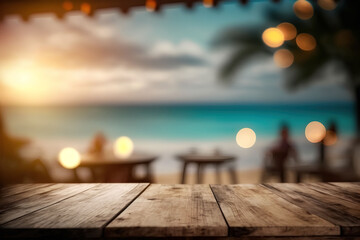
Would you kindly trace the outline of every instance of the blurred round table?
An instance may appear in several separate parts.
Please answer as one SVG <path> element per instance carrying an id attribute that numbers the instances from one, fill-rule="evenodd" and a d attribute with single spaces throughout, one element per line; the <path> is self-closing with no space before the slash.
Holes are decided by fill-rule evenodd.
<path id="1" fill-rule="evenodd" d="M 214 165 L 216 170 L 216 180 L 219 184 L 221 182 L 220 171 L 220 167 L 223 165 L 234 161 L 236 158 L 235 156 L 227 155 L 221 155 L 219 154 L 215 155 L 187 154 L 182 154 L 177 156 L 177 157 L 183 164 L 182 174 L 181 179 L 181 183 L 183 184 L 185 183 L 187 167 L 189 164 L 193 164 L 197 165 L 197 183 L 199 184 L 203 182 L 203 168 L 207 165 Z M 229 167 L 228 171 L 229 171 L 230 176 L 233 183 L 237 183 L 237 180 L 235 171 L 233 167 Z"/>
<path id="2" fill-rule="evenodd" d="M 76 169 L 81 168 L 89 168 L 91 171 L 95 182 L 122 182 L 126 183 L 131 182 L 153 182 L 153 176 L 151 168 L 151 163 L 155 161 L 157 157 L 156 156 L 135 154 L 130 156 L 126 158 L 119 158 L 113 155 L 98 155 L 92 154 L 90 155 L 82 155 L 80 164 L 75 170 L 76 175 L 77 177 Z M 145 166 L 146 172 L 144 177 L 140 179 L 136 177 L 134 172 L 136 167 L 141 166 L 141 165 Z"/>

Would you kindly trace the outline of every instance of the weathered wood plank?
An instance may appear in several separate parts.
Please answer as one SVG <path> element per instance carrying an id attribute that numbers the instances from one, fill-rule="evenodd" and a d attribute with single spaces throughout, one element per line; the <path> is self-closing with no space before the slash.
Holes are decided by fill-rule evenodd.
<path id="1" fill-rule="evenodd" d="M 0 234 L 11 237 L 53 238 L 51 237 L 72 238 L 83 238 L 88 237 L 92 238 L 101 237 L 104 226 L 109 222 L 148 186 L 148 184 L 99 184 L 89 189 L 50 206 L 22 217 L 3 225 Z"/>
<path id="2" fill-rule="evenodd" d="M 359 210 L 360 208 L 360 186 L 357 187 L 357 192 L 347 190 L 347 188 L 332 184 L 328 183 L 308 183 L 307 186 L 312 189 L 316 191 L 323 192 L 323 193 L 331 195 L 341 199 L 349 201 L 355 204 L 359 205 Z"/>
<path id="3" fill-rule="evenodd" d="M 360 204 L 357 204 L 334 195 L 319 191 L 314 190 L 306 184 L 293 184 L 290 183 L 286 184 L 264 184 L 268 189 L 287 200 L 301 207 L 307 211 L 323 218 L 332 223 L 340 226 L 343 235 L 360 235 Z"/>
<path id="4" fill-rule="evenodd" d="M 210 185 L 230 228 L 230 236 L 300 236 L 339 235 L 340 231 L 338 227 L 314 215 L 310 214 L 302 209 L 278 196 L 260 185 Z"/>
<path id="5" fill-rule="evenodd" d="M 15 186 L 16 194 L 10 194 L 7 196 L 1 198 L 0 201 L 0 213 L 4 211 L 7 211 L 12 208 L 12 206 L 16 204 L 19 201 L 21 201 L 34 196 L 47 193 L 48 192 L 64 187 L 60 184 L 49 184 L 51 185 L 40 187 L 42 188 L 37 188 L 29 190 L 27 189 L 22 192 L 18 192 L 22 190 L 20 189 L 25 189 L 24 186 L 19 186 L 19 189 L 17 189 L 17 186 Z"/>
<path id="6" fill-rule="evenodd" d="M 10 196 L 18 194 L 32 191 L 36 189 L 41 188 L 52 185 L 50 184 L 14 184 L 12 185 L 8 185 L 0 187 L 0 198 L 4 198 Z"/>
<path id="7" fill-rule="evenodd" d="M 340 187 L 347 191 L 352 192 L 358 194 L 360 194 L 360 183 L 358 182 L 332 182 L 329 184 L 338 186 Z"/>
<path id="8" fill-rule="evenodd" d="M 171 237 L 194 236 L 227 236 L 227 226 L 215 199 L 208 185 L 163 185 L 153 184 L 140 196 L 122 213 L 105 228 L 105 237 Z"/>
<path id="9" fill-rule="evenodd" d="M 31 191 L 27 191 L 13 196 L 9 196 L 0 200 L 0 225 L 40 209 L 48 206 L 80 192 L 88 189 L 94 186 L 94 184 L 55 184 Z"/>

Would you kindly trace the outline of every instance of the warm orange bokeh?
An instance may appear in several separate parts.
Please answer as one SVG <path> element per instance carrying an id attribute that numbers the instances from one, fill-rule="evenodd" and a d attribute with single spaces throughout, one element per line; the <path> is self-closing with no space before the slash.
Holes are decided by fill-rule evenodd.
<path id="1" fill-rule="evenodd" d="M 313 16 L 314 12 L 313 8 L 311 4 L 305 0 L 299 0 L 294 3 L 293 8 L 295 15 L 301 19 L 304 20 L 310 19 Z"/>
<path id="2" fill-rule="evenodd" d="M 262 40 L 263 38 L 264 43 L 270 47 L 275 48 L 281 46 L 284 42 L 284 35 L 281 30 L 280 30 L 276 28 L 269 28 L 265 30 L 262 35 Z"/>
<path id="3" fill-rule="evenodd" d="M 297 31 L 294 25 L 290 23 L 286 22 L 285 22 L 278 25 L 277 28 L 281 30 L 284 36 L 284 39 L 287 40 L 291 40 L 295 38 L 297 34 Z"/>
<path id="4" fill-rule="evenodd" d="M 310 51 L 316 48 L 316 40 L 312 35 L 305 33 L 300 33 L 296 38 L 296 42 L 299 48 L 305 51 Z"/>
<path id="5" fill-rule="evenodd" d="M 203 0 L 203 4 L 204 6 L 209 8 L 214 6 L 214 0 Z"/>
<path id="6" fill-rule="evenodd" d="M 278 67 L 285 68 L 290 67 L 292 64 L 294 60 L 294 57 L 290 50 L 284 49 L 280 49 L 275 52 L 273 57 L 274 61 Z"/>
<path id="7" fill-rule="evenodd" d="M 326 10 L 330 11 L 335 9 L 337 5 L 335 1 L 333 0 L 317 0 L 318 5 L 325 10 Z"/>
<path id="8" fill-rule="evenodd" d="M 326 135 L 326 129 L 323 124 L 317 121 L 311 121 L 306 127 L 305 131 L 305 135 L 308 141 L 312 143 L 317 143 L 323 140 Z"/>
<path id="9" fill-rule="evenodd" d="M 70 1 L 64 1 L 62 7 L 63 5 L 63 9 L 67 11 L 73 10 L 74 6 L 72 2 Z"/>
<path id="10" fill-rule="evenodd" d="M 90 15 L 91 11 L 91 5 L 88 3 L 82 3 L 80 7 L 80 10 L 84 13 L 88 15 Z"/>
<path id="11" fill-rule="evenodd" d="M 146 3 L 146 7 L 147 11 L 155 11 L 157 7 L 157 2 L 154 0 L 147 0 Z"/>

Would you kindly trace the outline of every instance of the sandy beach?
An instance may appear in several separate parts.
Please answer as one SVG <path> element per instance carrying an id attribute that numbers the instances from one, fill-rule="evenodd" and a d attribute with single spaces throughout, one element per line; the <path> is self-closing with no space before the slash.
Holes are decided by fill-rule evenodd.
<path id="1" fill-rule="evenodd" d="M 236 171 L 237 180 L 238 180 L 237 184 L 256 184 L 261 183 L 261 179 L 262 169 L 251 169 L 249 170 L 244 170 Z M 180 183 L 180 179 L 181 175 L 180 173 L 176 174 L 162 174 L 155 176 L 155 183 L 164 184 L 176 184 Z M 204 184 L 217 184 L 215 174 L 209 167 L 209 172 L 205 168 L 204 177 Z M 223 171 L 221 173 L 221 184 L 230 184 L 232 183 L 229 176 L 227 172 Z M 186 180 L 186 184 L 196 184 L 196 173 L 189 173 Z M 303 180 L 305 182 L 315 182 L 319 180 L 314 177 L 305 176 Z M 289 179 L 289 182 L 295 182 L 295 176 L 289 171 L 286 178 Z M 275 177 L 269 177 L 265 182 L 278 182 L 279 180 Z"/>

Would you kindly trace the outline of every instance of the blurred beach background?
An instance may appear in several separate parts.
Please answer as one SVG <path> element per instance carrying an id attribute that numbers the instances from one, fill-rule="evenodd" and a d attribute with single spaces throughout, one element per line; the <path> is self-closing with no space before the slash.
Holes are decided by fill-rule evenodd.
<path id="1" fill-rule="evenodd" d="M 358 123 L 355 110 L 359 109 L 346 67 L 335 61 L 326 62 L 314 75 L 294 77 L 286 74 L 298 65 L 293 56 L 289 65 L 285 66 L 275 61 L 275 50 L 292 47 L 303 56 L 315 56 L 325 45 L 317 35 L 314 22 L 321 16 L 336 22 L 338 10 L 345 6 L 346 1 L 330 1 L 331 9 L 328 1 L 287 1 L 254 0 L 250 1 L 225 1 L 216 7 L 213 1 L 198 2 L 193 9 L 186 8 L 184 4 L 163 6 L 159 12 L 146 6 L 132 9 L 128 15 L 120 14 L 119 9 L 100 9 L 90 15 L 92 5 L 87 3 L 86 8 L 67 12 L 62 19 L 51 13 L 31 15 L 27 21 L 16 15 L 5 16 L 0 25 L 0 101 L 6 130 L 9 135 L 29 138 L 32 143 L 21 150 L 25 157 L 41 157 L 56 182 L 66 181 L 73 176 L 71 171 L 61 167 L 58 161 L 58 153 L 68 146 L 82 153 L 86 152 L 96 132 L 103 132 L 107 139 L 106 151 L 112 151 L 114 141 L 121 136 L 126 136 L 133 140 L 135 152 L 151 154 L 158 157 L 153 166 L 156 182 L 167 183 L 179 183 L 181 166 L 175 155 L 195 151 L 206 154 L 221 153 L 237 156 L 235 170 L 239 172 L 240 183 L 259 182 L 265 151 L 272 146 L 279 135 L 279 129 L 284 124 L 289 126 L 291 140 L 297 148 L 300 160 L 306 162 L 316 162 L 319 157 L 319 146 L 305 139 L 305 129 L 309 122 L 319 121 L 327 128 L 334 122 L 337 128 L 337 142 L 326 150 L 328 155 L 335 158 L 334 165 L 343 165 L 342 154 L 356 136 Z M 227 33 L 235 32 L 234 27 L 245 36 L 255 36 L 257 40 L 255 50 L 264 48 L 267 53 L 247 58 L 229 82 L 224 81 L 219 73 L 232 54 L 246 45 L 235 41 L 236 48 L 229 47 L 217 48 L 215 42 Z M 289 40 L 284 41 L 284 34 L 278 29 L 283 40 L 279 46 L 270 46 L 262 37 L 264 30 L 276 28 L 281 22 L 289 22 L 304 27 Z M 236 142 L 236 135 L 241 128 L 251 128 L 256 134 L 256 141 L 253 147 L 247 149 L 239 147 Z M 303 50 L 294 38 L 307 29 L 317 38 L 312 48 Z M 210 167 L 205 182 L 215 182 L 211 175 L 213 171 Z M 298 11 L 294 7 L 297 2 L 307 5 Z M 297 77 L 301 80 L 299 86 L 290 82 Z M 347 32 L 349 42 L 356 33 Z M 86 179 L 88 173 L 83 170 L 80 174 Z M 312 13 L 305 19 L 298 15 Z M 348 43 L 339 41 L 340 48 Z M 318 61 L 307 63 L 310 68 Z M 331 36 L 338 39 L 330 28 Z"/>
<path id="2" fill-rule="evenodd" d="M 316 145 L 307 141 L 304 134 L 304 130 L 307 124 L 315 119 L 326 125 L 333 121 L 337 123 L 339 134 L 339 141 L 330 149 L 340 155 L 344 151 L 355 129 L 353 107 L 352 103 L 320 103 L 302 104 L 298 103 L 289 105 L 281 104 L 226 104 L 154 105 L 110 106 L 35 107 L 9 107 L 4 110 L 9 131 L 13 134 L 29 137 L 33 142 L 26 155 L 42 156 L 50 168 L 52 176 L 58 181 L 64 181 L 72 175 L 58 164 L 58 154 L 63 148 L 71 146 L 83 153 L 87 151 L 89 146 L 89 141 L 97 131 L 102 131 L 108 138 L 107 150 L 112 152 L 112 144 L 120 136 L 128 136 L 133 140 L 136 151 L 159 156 L 153 167 L 157 182 L 179 182 L 181 165 L 175 158 L 176 154 L 187 153 L 191 149 L 196 148 L 198 152 L 211 155 L 217 149 L 224 153 L 237 156 L 236 167 L 241 182 L 260 182 L 260 174 L 263 162 L 264 153 L 278 136 L 279 127 L 285 122 L 289 125 L 292 139 L 298 150 L 301 160 L 307 162 L 315 162 L 318 157 L 318 149 Z M 249 149 L 240 148 L 235 141 L 237 131 L 245 126 L 254 130 L 257 135 L 257 140 L 254 146 Z M 216 181 L 211 177 L 214 170 L 209 166 L 208 175 L 205 179 L 209 182 Z M 337 161 L 333 164 L 342 164 L 337 155 Z"/>

